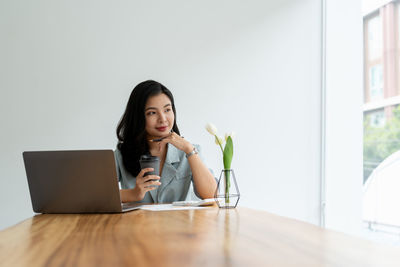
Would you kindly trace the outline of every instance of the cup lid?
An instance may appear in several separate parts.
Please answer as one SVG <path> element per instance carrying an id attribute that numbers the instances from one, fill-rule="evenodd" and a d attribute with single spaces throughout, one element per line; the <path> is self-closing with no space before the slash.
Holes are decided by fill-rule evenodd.
<path id="1" fill-rule="evenodd" d="M 156 156 L 148 155 L 142 155 L 140 158 L 141 161 L 153 161 L 158 160 L 160 159 Z"/>

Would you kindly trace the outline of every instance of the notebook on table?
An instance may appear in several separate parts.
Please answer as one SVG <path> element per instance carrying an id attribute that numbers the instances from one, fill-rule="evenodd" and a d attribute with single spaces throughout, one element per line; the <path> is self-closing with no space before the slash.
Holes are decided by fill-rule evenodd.
<path id="1" fill-rule="evenodd" d="M 113 150 L 71 150 L 69 151 L 29 151 L 23 152 L 23 157 L 29 188 L 33 210 L 37 213 L 116 213 L 139 209 L 142 204 L 134 203 L 121 203 L 119 188 L 114 156 Z"/>

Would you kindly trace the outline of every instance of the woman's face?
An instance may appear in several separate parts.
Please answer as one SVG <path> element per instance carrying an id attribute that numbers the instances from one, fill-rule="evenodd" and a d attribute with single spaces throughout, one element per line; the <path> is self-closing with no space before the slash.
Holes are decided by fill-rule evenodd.
<path id="1" fill-rule="evenodd" d="M 173 127 L 174 123 L 175 116 L 173 111 L 171 102 L 168 96 L 163 93 L 156 95 L 148 98 L 145 107 L 145 129 L 149 138 L 157 138 L 167 136 L 171 131 Z"/>

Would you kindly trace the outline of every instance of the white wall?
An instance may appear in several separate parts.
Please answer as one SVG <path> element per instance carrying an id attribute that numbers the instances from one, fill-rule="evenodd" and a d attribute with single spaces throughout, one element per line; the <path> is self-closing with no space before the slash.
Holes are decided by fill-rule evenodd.
<path id="1" fill-rule="evenodd" d="M 363 116 L 363 89 L 362 85 L 363 69 L 362 14 L 361 1 L 327 0 L 326 43 L 326 227 L 353 234 L 360 234 L 362 227 L 362 188 L 363 178 L 362 174 L 363 132 L 362 124 Z"/>
<path id="2" fill-rule="evenodd" d="M 191 1 L 185 0 L 155 1 L 37 1 L 9 0 L 0 2 L 0 76 L 0 117 L 1 121 L 0 156 L 0 229 L 9 226 L 33 215 L 21 153 L 26 150 L 114 148 L 116 143 L 115 129 L 133 86 L 142 80 L 150 78 L 160 81 L 172 90 L 176 98 L 178 124 L 185 138 L 202 145 L 206 163 L 219 175 L 222 165 L 220 152 L 203 126 L 211 120 L 222 132 L 235 130 L 237 134 L 233 164 L 241 191 L 240 205 L 262 209 L 317 224 L 319 219 L 320 87 L 320 1 L 314 0 Z"/>

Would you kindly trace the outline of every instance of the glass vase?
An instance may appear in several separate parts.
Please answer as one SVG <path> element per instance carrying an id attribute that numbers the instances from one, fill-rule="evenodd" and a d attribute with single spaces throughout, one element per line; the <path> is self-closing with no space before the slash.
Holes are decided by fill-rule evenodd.
<path id="1" fill-rule="evenodd" d="M 240 194 L 239 189 L 237 185 L 236 178 L 233 169 L 225 169 L 222 170 L 217 184 L 217 188 L 214 197 L 220 209 L 221 208 L 236 208 L 238 202 L 240 198 Z"/>

